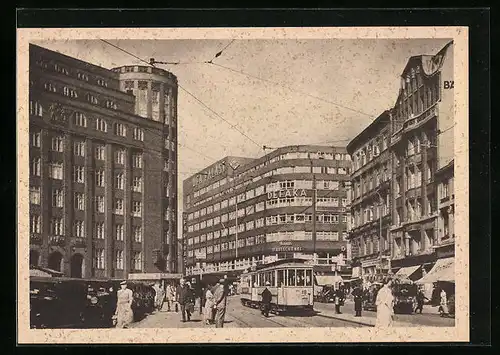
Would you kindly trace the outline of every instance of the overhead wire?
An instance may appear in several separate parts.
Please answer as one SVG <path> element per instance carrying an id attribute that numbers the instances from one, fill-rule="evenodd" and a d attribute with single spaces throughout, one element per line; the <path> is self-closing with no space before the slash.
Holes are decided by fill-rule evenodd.
<path id="1" fill-rule="evenodd" d="M 230 127 L 238 132 L 250 141 L 256 145 L 260 148 L 263 147 L 253 139 L 239 129 L 233 124 L 227 120 L 218 113 L 212 109 L 197 97 L 181 85 L 178 83 L 179 88 L 180 88 L 193 98 L 200 104 L 211 112 L 215 115 L 220 119 L 227 123 Z M 129 52 L 105 40 L 102 39 L 100 40 L 132 56 L 137 59 L 138 59 L 147 64 L 154 67 L 154 62 L 148 62 Z M 216 54 L 222 53 L 222 51 L 226 49 L 235 40 L 233 40 L 221 51 Z M 216 55 L 214 58 L 218 57 Z M 160 62 L 155 62 L 158 63 Z"/>

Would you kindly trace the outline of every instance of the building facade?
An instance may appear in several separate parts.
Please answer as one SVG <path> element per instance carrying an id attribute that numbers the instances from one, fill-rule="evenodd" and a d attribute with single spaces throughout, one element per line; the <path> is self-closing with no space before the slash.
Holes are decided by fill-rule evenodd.
<path id="1" fill-rule="evenodd" d="M 391 226 L 391 180 L 392 170 L 389 144 L 391 136 L 391 115 L 390 111 L 385 111 L 378 117 L 364 130 L 348 144 L 347 149 L 352 158 L 353 166 L 350 185 L 351 189 L 350 208 L 351 219 L 349 237 L 352 259 L 353 275 L 357 277 L 362 276 L 372 278 L 376 275 L 388 274 L 390 267 L 390 241 L 389 230 Z"/>
<path id="2" fill-rule="evenodd" d="M 154 205 L 158 202 L 154 201 L 161 196 L 163 216 L 163 222 L 157 222 L 158 216 L 147 216 L 155 219 L 147 222 L 153 224 L 158 223 L 163 229 L 157 233 L 162 235 L 163 240 L 162 244 L 164 249 L 161 254 L 165 256 L 166 266 L 165 271 L 176 272 L 178 248 L 177 237 L 177 134 L 177 107 L 178 85 L 176 76 L 165 70 L 148 66 L 136 66 L 113 67 L 112 72 L 118 73 L 118 78 L 120 82 L 120 90 L 133 95 L 135 99 L 135 114 L 163 124 L 162 138 L 164 143 L 161 154 L 164 160 L 161 166 L 152 167 L 162 171 L 161 175 L 157 175 L 153 182 L 153 176 L 149 177 L 152 184 L 164 186 L 161 195 L 152 195 L 147 198 Z"/>
<path id="3" fill-rule="evenodd" d="M 337 257 L 345 253 L 347 241 L 347 197 L 345 184 L 349 179 L 351 162 L 346 150 L 340 147 L 304 146 L 291 146 L 278 149 L 258 159 L 227 157 L 201 171 L 194 176 L 184 181 L 184 209 L 186 216 L 184 241 L 185 249 L 185 267 L 187 275 L 239 272 L 256 265 L 294 257 L 323 261 L 328 270 L 332 271 L 332 264 L 344 264 Z"/>
<path id="4" fill-rule="evenodd" d="M 46 267 L 63 272 L 66 277 L 126 278 L 129 273 L 165 271 L 168 252 L 164 235 L 164 212 L 170 200 L 157 198 L 166 194 L 164 187 L 172 160 L 171 150 L 164 147 L 165 123 L 136 114 L 136 96 L 122 90 L 120 74 L 35 45 L 30 45 L 30 86 L 29 91 L 30 133 L 30 265 Z"/>
<path id="5" fill-rule="evenodd" d="M 439 208 L 449 211 L 448 205 L 451 201 L 441 201 L 438 188 L 440 181 L 444 183 L 453 176 L 453 128 L 454 124 L 453 77 L 453 41 L 435 55 L 421 55 L 410 58 L 401 76 L 401 85 L 397 101 L 393 110 L 391 146 L 392 158 L 392 225 L 390 230 L 392 243 L 391 263 L 392 271 L 417 280 L 431 270 L 437 259 L 436 247 L 444 241 L 452 238 L 448 229 L 446 238 L 444 225 L 448 212 L 441 214 Z"/>

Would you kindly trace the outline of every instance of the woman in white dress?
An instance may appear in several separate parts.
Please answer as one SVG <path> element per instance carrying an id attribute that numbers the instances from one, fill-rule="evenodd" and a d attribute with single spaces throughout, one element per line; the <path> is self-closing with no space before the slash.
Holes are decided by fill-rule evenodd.
<path id="1" fill-rule="evenodd" d="M 208 285 L 205 295 L 204 316 L 204 320 L 206 325 L 208 325 L 212 323 L 214 305 L 214 296 L 211 290 L 211 285 Z"/>
<path id="2" fill-rule="evenodd" d="M 444 289 L 441 289 L 440 296 L 440 308 L 441 312 L 440 313 L 441 317 L 447 316 L 449 311 L 448 310 L 448 306 L 447 295 Z"/>
<path id="3" fill-rule="evenodd" d="M 385 280 L 384 285 L 378 292 L 376 298 L 377 315 L 376 320 L 376 327 L 388 327 L 392 326 L 394 310 L 394 299 L 391 288 L 392 282 L 389 278 L 388 280 Z"/>

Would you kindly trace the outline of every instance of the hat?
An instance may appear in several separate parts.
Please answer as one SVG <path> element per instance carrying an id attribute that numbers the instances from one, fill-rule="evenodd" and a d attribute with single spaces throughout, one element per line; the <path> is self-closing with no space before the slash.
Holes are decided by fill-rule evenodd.
<path id="1" fill-rule="evenodd" d="M 127 283 L 127 281 L 125 280 L 121 282 L 120 281 L 120 285 L 126 285 Z"/>
<path id="2" fill-rule="evenodd" d="M 270 282 L 266 282 L 265 284 L 266 286 L 270 286 Z"/>
<path id="3" fill-rule="evenodd" d="M 225 279 L 221 279 L 220 278 L 219 283 L 225 283 Z"/>

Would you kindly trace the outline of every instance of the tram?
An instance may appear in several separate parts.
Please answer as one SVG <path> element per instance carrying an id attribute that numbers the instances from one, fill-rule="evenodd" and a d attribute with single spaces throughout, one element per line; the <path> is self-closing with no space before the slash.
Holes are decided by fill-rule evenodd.
<path id="1" fill-rule="evenodd" d="M 239 292 L 242 305 L 247 307 L 258 308 L 262 306 L 261 295 L 266 287 L 266 282 L 271 284 L 267 287 L 271 292 L 272 296 L 271 307 L 271 313 L 278 314 L 293 311 L 300 311 L 313 312 L 313 291 L 314 283 L 312 265 L 308 265 L 304 259 L 285 259 L 271 263 L 257 266 L 254 270 L 242 274 L 240 278 Z"/>

